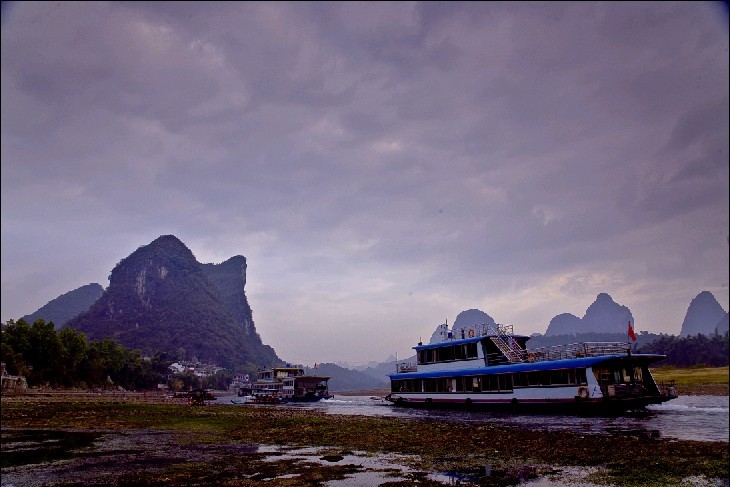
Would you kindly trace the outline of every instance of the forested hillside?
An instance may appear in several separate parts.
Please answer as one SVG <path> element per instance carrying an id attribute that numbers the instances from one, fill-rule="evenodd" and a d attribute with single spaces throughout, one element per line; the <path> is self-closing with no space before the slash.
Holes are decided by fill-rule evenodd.
<path id="1" fill-rule="evenodd" d="M 98 340 L 109 337 L 131 349 L 138 349 L 148 354 L 165 352 L 171 355 L 183 350 L 188 359 L 217 364 L 230 369 L 255 366 L 266 366 L 280 361 L 273 348 L 262 343 L 253 323 L 252 313 L 244 292 L 246 265 L 244 256 L 237 256 L 220 265 L 201 265 L 187 247 L 172 234 L 160 237 L 148 245 L 141 247 L 118 263 L 111 272 L 109 287 L 88 311 L 69 321 L 67 326 L 83 332 L 91 339 Z"/>

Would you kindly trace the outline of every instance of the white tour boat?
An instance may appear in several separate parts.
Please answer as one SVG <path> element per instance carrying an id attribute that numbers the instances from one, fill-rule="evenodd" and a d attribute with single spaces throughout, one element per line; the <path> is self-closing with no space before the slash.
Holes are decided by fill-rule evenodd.
<path id="1" fill-rule="evenodd" d="M 560 412 L 579 411 L 629 410 L 664 402 L 677 397 L 673 382 L 657 384 L 649 369 L 649 365 L 667 357 L 663 355 L 631 353 L 630 344 L 619 342 L 592 342 L 526 350 L 527 336 L 514 335 L 512 325 L 495 325 L 485 324 L 459 330 L 455 335 L 443 324 L 441 343 L 421 344 L 415 347 L 417 363 L 397 363 L 397 373 L 390 374 L 391 392 L 385 398 L 397 405 L 410 406 L 441 406 L 482 407 L 524 411 L 549 408 Z"/>

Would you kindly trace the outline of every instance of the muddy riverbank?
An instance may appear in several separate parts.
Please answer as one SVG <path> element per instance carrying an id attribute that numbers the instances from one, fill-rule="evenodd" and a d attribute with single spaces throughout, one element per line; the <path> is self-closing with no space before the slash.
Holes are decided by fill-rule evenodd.
<path id="1" fill-rule="evenodd" d="M 508 428 L 489 424 L 465 425 L 433 420 L 328 415 L 315 411 L 282 407 L 188 406 L 180 399 L 140 394 L 48 394 L 2 397 L 2 486 L 71 485 L 381 485 L 442 485 L 458 478 L 462 485 L 514 485 L 521 483 L 540 485 L 560 485 L 569 480 L 605 485 L 728 485 L 728 442 L 680 441 L 623 435 L 602 437 L 573 433 Z"/>

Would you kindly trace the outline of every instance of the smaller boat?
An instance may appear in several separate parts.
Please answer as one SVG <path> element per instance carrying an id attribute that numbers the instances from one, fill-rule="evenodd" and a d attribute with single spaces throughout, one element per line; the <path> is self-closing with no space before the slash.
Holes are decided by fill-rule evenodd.
<path id="1" fill-rule="evenodd" d="M 284 396 L 284 402 L 316 402 L 322 399 L 329 399 L 335 397 L 328 392 L 327 382 L 331 378 L 327 376 L 319 376 L 300 375 L 289 377 L 282 380 Z"/>
<path id="2" fill-rule="evenodd" d="M 206 401 L 211 401 L 216 400 L 216 397 L 207 390 L 199 388 L 193 389 L 187 393 L 188 404 L 193 405 L 204 405 Z"/>
<path id="3" fill-rule="evenodd" d="M 244 396 L 236 398 L 235 398 L 231 400 L 232 403 L 238 405 L 245 404 L 253 402 L 253 396 Z"/>
<path id="4" fill-rule="evenodd" d="M 254 403 L 275 404 L 285 402 L 314 402 L 335 397 L 329 393 L 328 386 L 329 376 L 307 375 L 303 367 L 299 366 L 287 366 L 283 367 L 276 367 L 260 370 L 257 379 L 251 384 L 245 384 L 238 391 L 238 397 L 251 397 L 247 402 Z"/>

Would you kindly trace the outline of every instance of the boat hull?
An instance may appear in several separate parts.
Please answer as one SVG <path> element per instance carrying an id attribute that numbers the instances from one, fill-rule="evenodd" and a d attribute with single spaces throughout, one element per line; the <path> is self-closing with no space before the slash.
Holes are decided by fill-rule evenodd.
<path id="1" fill-rule="evenodd" d="M 643 409 L 649 405 L 662 403 L 670 400 L 675 397 L 665 395 L 616 399 L 598 398 L 535 399 L 519 400 L 515 398 L 508 398 L 496 400 L 473 398 L 475 399 L 451 398 L 446 397 L 436 398 L 411 397 L 391 394 L 384 398 L 396 406 L 403 407 L 429 409 L 453 409 L 521 413 L 576 414 L 584 415 L 599 414 L 614 414 Z"/>
<path id="2" fill-rule="evenodd" d="M 612 355 L 599 356 L 467 368 L 452 368 L 420 370 L 391 374 L 391 393 L 387 398 L 396 405 L 415 407 L 468 408 L 495 409 L 513 411 L 547 410 L 557 412 L 616 412 L 639 409 L 651 404 L 657 404 L 676 398 L 674 388 L 656 384 L 648 368 L 650 364 L 662 357 L 653 355 Z"/>

